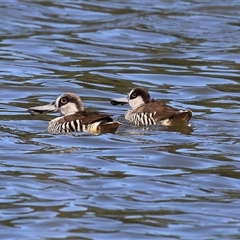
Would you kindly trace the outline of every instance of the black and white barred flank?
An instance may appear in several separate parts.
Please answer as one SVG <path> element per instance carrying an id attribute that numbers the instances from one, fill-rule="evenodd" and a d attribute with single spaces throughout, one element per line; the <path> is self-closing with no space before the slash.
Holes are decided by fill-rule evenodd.
<path id="1" fill-rule="evenodd" d="M 125 119 L 129 121 L 138 126 L 139 126 L 156 125 L 157 123 L 154 117 L 156 113 L 157 112 L 149 113 L 136 113 L 132 110 L 129 110 L 125 115 Z"/>
<path id="2" fill-rule="evenodd" d="M 81 120 L 77 119 L 69 122 L 59 123 L 58 121 L 52 122 L 51 121 L 48 128 L 48 132 L 51 133 L 55 134 L 62 133 L 76 132 L 81 131 L 79 132 L 87 131 L 89 123 L 88 125 L 83 125 Z"/>

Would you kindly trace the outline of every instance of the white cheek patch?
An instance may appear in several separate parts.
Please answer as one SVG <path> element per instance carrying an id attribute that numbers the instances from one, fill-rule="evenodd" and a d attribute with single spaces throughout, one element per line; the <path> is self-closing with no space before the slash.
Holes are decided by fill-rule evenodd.
<path id="1" fill-rule="evenodd" d="M 64 105 L 59 109 L 61 113 L 61 114 L 65 116 L 73 114 L 77 112 L 78 112 L 78 110 L 75 104 L 70 102 Z"/>
<path id="2" fill-rule="evenodd" d="M 144 104 L 143 98 L 141 96 L 137 96 L 139 97 L 133 99 L 129 99 L 129 104 L 130 106 L 133 110 L 139 107 Z"/>

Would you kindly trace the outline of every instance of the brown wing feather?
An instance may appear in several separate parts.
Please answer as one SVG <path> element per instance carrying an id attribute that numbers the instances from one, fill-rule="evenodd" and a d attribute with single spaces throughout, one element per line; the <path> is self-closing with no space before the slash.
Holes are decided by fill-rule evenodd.
<path id="1" fill-rule="evenodd" d="M 102 120 L 110 121 L 114 121 L 113 120 L 111 117 L 112 115 L 107 114 L 103 114 L 96 112 L 90 112 L 82 111 L 71 115 L 66 116 L 60 120 L 61 123 L 66 122 L 68 122 L 73 121 L 78 119 L 82 121 L 83 124 L 87 124 Z"/>
<path id="2" fill-rule="evenodd" d="M 179 111 L 179 109 L 174 108 L 165 104 L 165 103 L 158 101 L 154 101 L 150 103 L 149 103 L 138 108 L 135 112 L 140 113 L 142 112 L 150 114 L 154 112 L 156 112 L 156 114 L 154 116 L 155 119 L 158 120 L 170 118 L 175 116 Z"/>

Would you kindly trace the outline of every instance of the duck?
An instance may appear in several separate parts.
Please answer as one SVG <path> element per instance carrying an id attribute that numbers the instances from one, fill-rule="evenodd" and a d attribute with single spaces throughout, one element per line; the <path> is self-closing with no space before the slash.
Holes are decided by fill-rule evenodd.
<path id="1" fill-rule="evenodd" d="M 55 118 L 50 121 L 47 130 L 49 133 L 56 134 L 75 132 L 89 132 L 95 135 L 106 133 L 115 133 L 117 129 L 121 123 L 117 121 L 113 121 L 111 114 L 99 113 L 97 112 L 85 111 L 83 105 L 82 101 L 80 97 L 73 93 L 68 93 L 61 94 L 61 95 L 57 97 L 55 101 L 49 104 L 45 105 L 27 108 L 31 115 L 35 115 L 40 114 L 46 112 L 54 112 L 59 111 L 61 114 L 61 116 Z"/>
<path id="2" fill-rule="evenodd" d="M 127 97 L 119 98 L 114 98 L 110 100 L 111 104 L 115 106 L 119 104 L 123 105 L 128 103 L 131 109 L 125 113 L 125 119 L 130 122 L 137 126 L 161 125 L 168 126 L 190 126 L 189 122 L 192 116 L 192 111 L 188 109 L 184 110 L 178 109 L 168 105 L 163 102 L 159 100 L 152 99 L 147 89 L 142 87 L 137 87 L 133 89 L 129 93 Z"/>

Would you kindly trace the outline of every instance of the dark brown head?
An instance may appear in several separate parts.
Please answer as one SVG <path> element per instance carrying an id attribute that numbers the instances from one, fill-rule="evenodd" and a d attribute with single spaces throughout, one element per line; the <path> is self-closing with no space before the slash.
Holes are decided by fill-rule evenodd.
<path id="1" fill-rule="evenodd" d="M 27 110 L 33 115 L 40 113 L 47 112 L 60 111 L 60 112 L 63 116 L 67 116 L 75 113 L 80 111 L 84 111 L 84 109 L 80 97 L 72 93 L 65 93 L 61 95 L 53 102 L 53 103 L 41 106 L 32 107 Z"/>
<path id="2" fill-rule="evenodd" d="M 57 98 L 55 102 L 55 107 L 59 110 L 61 114 L 65 116 L 73 114 L 77 112 L 82 111 L 84 110 L 82 102 L 80 97 L 72 93 L 64 93 Z"/>
<path id="3" fill-rule="evenodd" d="M 112 99 L 111 100 L 112 105 L 115 105 L 129 103 L 129 104 L 132 109 L 136 109 L 141 106 L 150 102 L 151 102 L 151 99 L 148 90 L 144 88 L 140 87 L 135 87 L 137 88 L 132 89 L 128 96 L 124 98 Z"/>

